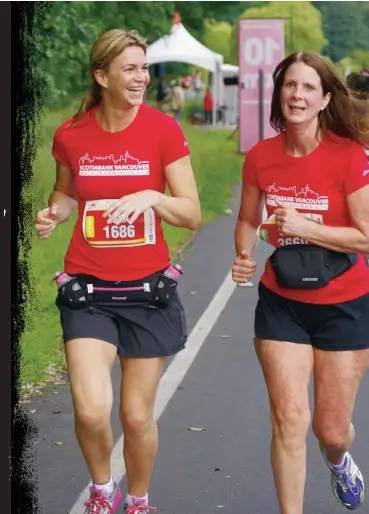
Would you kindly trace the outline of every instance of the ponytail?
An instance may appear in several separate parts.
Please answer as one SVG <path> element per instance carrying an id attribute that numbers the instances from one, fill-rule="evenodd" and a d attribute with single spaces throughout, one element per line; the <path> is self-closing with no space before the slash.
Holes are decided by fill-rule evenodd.
<path id="1" fill-rule="evenodd" d="M 73 117 L 73 123 L 76 123 L 90 110 L 101 103 L 101 97 L 100 86 L 94 81 L 90 86 L 84 98 L 83 99 L 78 111 Z"/>

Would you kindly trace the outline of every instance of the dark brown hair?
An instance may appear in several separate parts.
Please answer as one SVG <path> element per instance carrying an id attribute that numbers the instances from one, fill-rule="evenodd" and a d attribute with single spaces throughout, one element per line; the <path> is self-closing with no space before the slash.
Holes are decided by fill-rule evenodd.
<path id="1" fill-rule="evenodd" d="M 365 99 L 369 102 L 369 72 L 367 75 L 365 69 L 361 73 L 351 72 L 346 78 L 346 82 L 347 86 L 352 94 L 360 98 Z"/>
<path id="2" fill-rule="evenodd" d="M 324 133 L 329 131 L 339 136 L 353 140 L 364 146 L 369 146 L 369 102 L 353 97 L 333 66 L 323 57 L 311 52 L 298 52 L 290 55 L 278 64 L 273 74 L 274 86 L 271 107 L 270 125 L 278 132 L 286 130 L 286 124 L 281 107 L 280 96 L 284 81 L 285 75 L 290 66 L 297 62 L 301 62 L 315 69 L 320 78 L 324 96 L 330 92 L 331 98 L 326 108 L 320 112 L 318 124 Z"/>
<path id="3" fill-rule="evenodd" d="M 133 46 L 137 46 L 143 49 L 146 55 L 147 45 L 145 41 L 136 30 L 127 31 L 116 29 L 112 29 L 101 34 L 92 47 L 90 55 L 90 74 L 91 84 L 82 102 L 78 111 L 72 119 L 76 122 L 87 112 L 95 106 L 99 105 L 101 101 L 101 93 L 100 86 L 95 79 L 94 72 L 99 69 L 103 70 L 107 70 L 110 63 L 127 48 Z"/>

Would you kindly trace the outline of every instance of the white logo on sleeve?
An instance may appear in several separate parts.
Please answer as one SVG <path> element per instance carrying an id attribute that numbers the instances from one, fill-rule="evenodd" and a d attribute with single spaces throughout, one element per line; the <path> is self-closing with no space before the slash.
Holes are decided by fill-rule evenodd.
<path id="1" fill-rule="evenodd" d="M 363 171 L 363 176 L 365 177 L 368 173 L 369 175 L 369 169 L 367 169 Z"/>

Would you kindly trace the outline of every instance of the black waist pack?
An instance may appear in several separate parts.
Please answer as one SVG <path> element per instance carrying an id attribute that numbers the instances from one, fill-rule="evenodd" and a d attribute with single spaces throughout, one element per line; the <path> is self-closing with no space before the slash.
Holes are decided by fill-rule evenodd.
<path id="1" fill-rule="evenodd" d="M 77 277 L 72 277 L 67 283 L 59 288 L 58 293 L 57 301 L 72 308 L 76 309 L 98 304 L 109 305 L 122 305 L 127 306 L 147 304 L 152 302 L 152 296 L 151 291 L 152 283 L 147 282 L 131 284 L 123 283 L 117 283 L 97 285 L 87 282 Z"/>
<path id="2" fill-rule="evenodd" d="M 270 257 L 270 264 L 280 287 L 294 289 L 316 289 L 324 287 L 335 278 L 346 272 L 356 263 L 358 258 L 357 254 L 352 254 L 342 253 L 326 249 L 316 246 L 298 244 L 277 248 Z"/>
<path id="3" fill-rule="evenodd" d="M 119 305 L 122 306 L 132 306 L 145 305 L 156 306 L 160 304 L 169 304 L 176 290 L 177 282 L 172 280 L 164 275 L 165 269 L 140 281 L 126 282 L 105 282 L 85 275 L 73 276 L 69 280 L 59 287 L 57 301 L 72 308 L 76 309 L 99 304 L 107 306 Z"/>

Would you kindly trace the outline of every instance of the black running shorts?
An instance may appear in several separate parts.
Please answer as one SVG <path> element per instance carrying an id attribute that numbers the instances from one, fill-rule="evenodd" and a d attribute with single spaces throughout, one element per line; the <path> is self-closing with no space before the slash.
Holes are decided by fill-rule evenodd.
<path id="1" fill-rule="evenodd" d="M 153 358 L 173 355 L 184 349 L 187 338 L 187 331 L 185 313 L 177 292 L 170 303 L 153 308 L 148 305 L 126 306 L 119 305 L 109 306 L 96 305 L 84 308 L 74 309 L 64 305 L 57 300 L 56 304 L 59 309 L 64 341 L 66 343 L 72 339 L 87 338 L 98 339 L 114 345 L 120 357 Z M 77 278 L 101 287 L 112 287 L 113 282 L 107 282 L 85 275 L 76 275 Z"/>
<path id="2" fill-rule="evenodd" d="M 369 348 L 369 294 L 347 302 L 326 305 L 305 303 L 285 298 L 275 293 L 259 282 L 259 299 L 255 313 L 255 338 L 306 344 L 312 345 L 315 349 L 337 351 L 362 349 Z"/>

